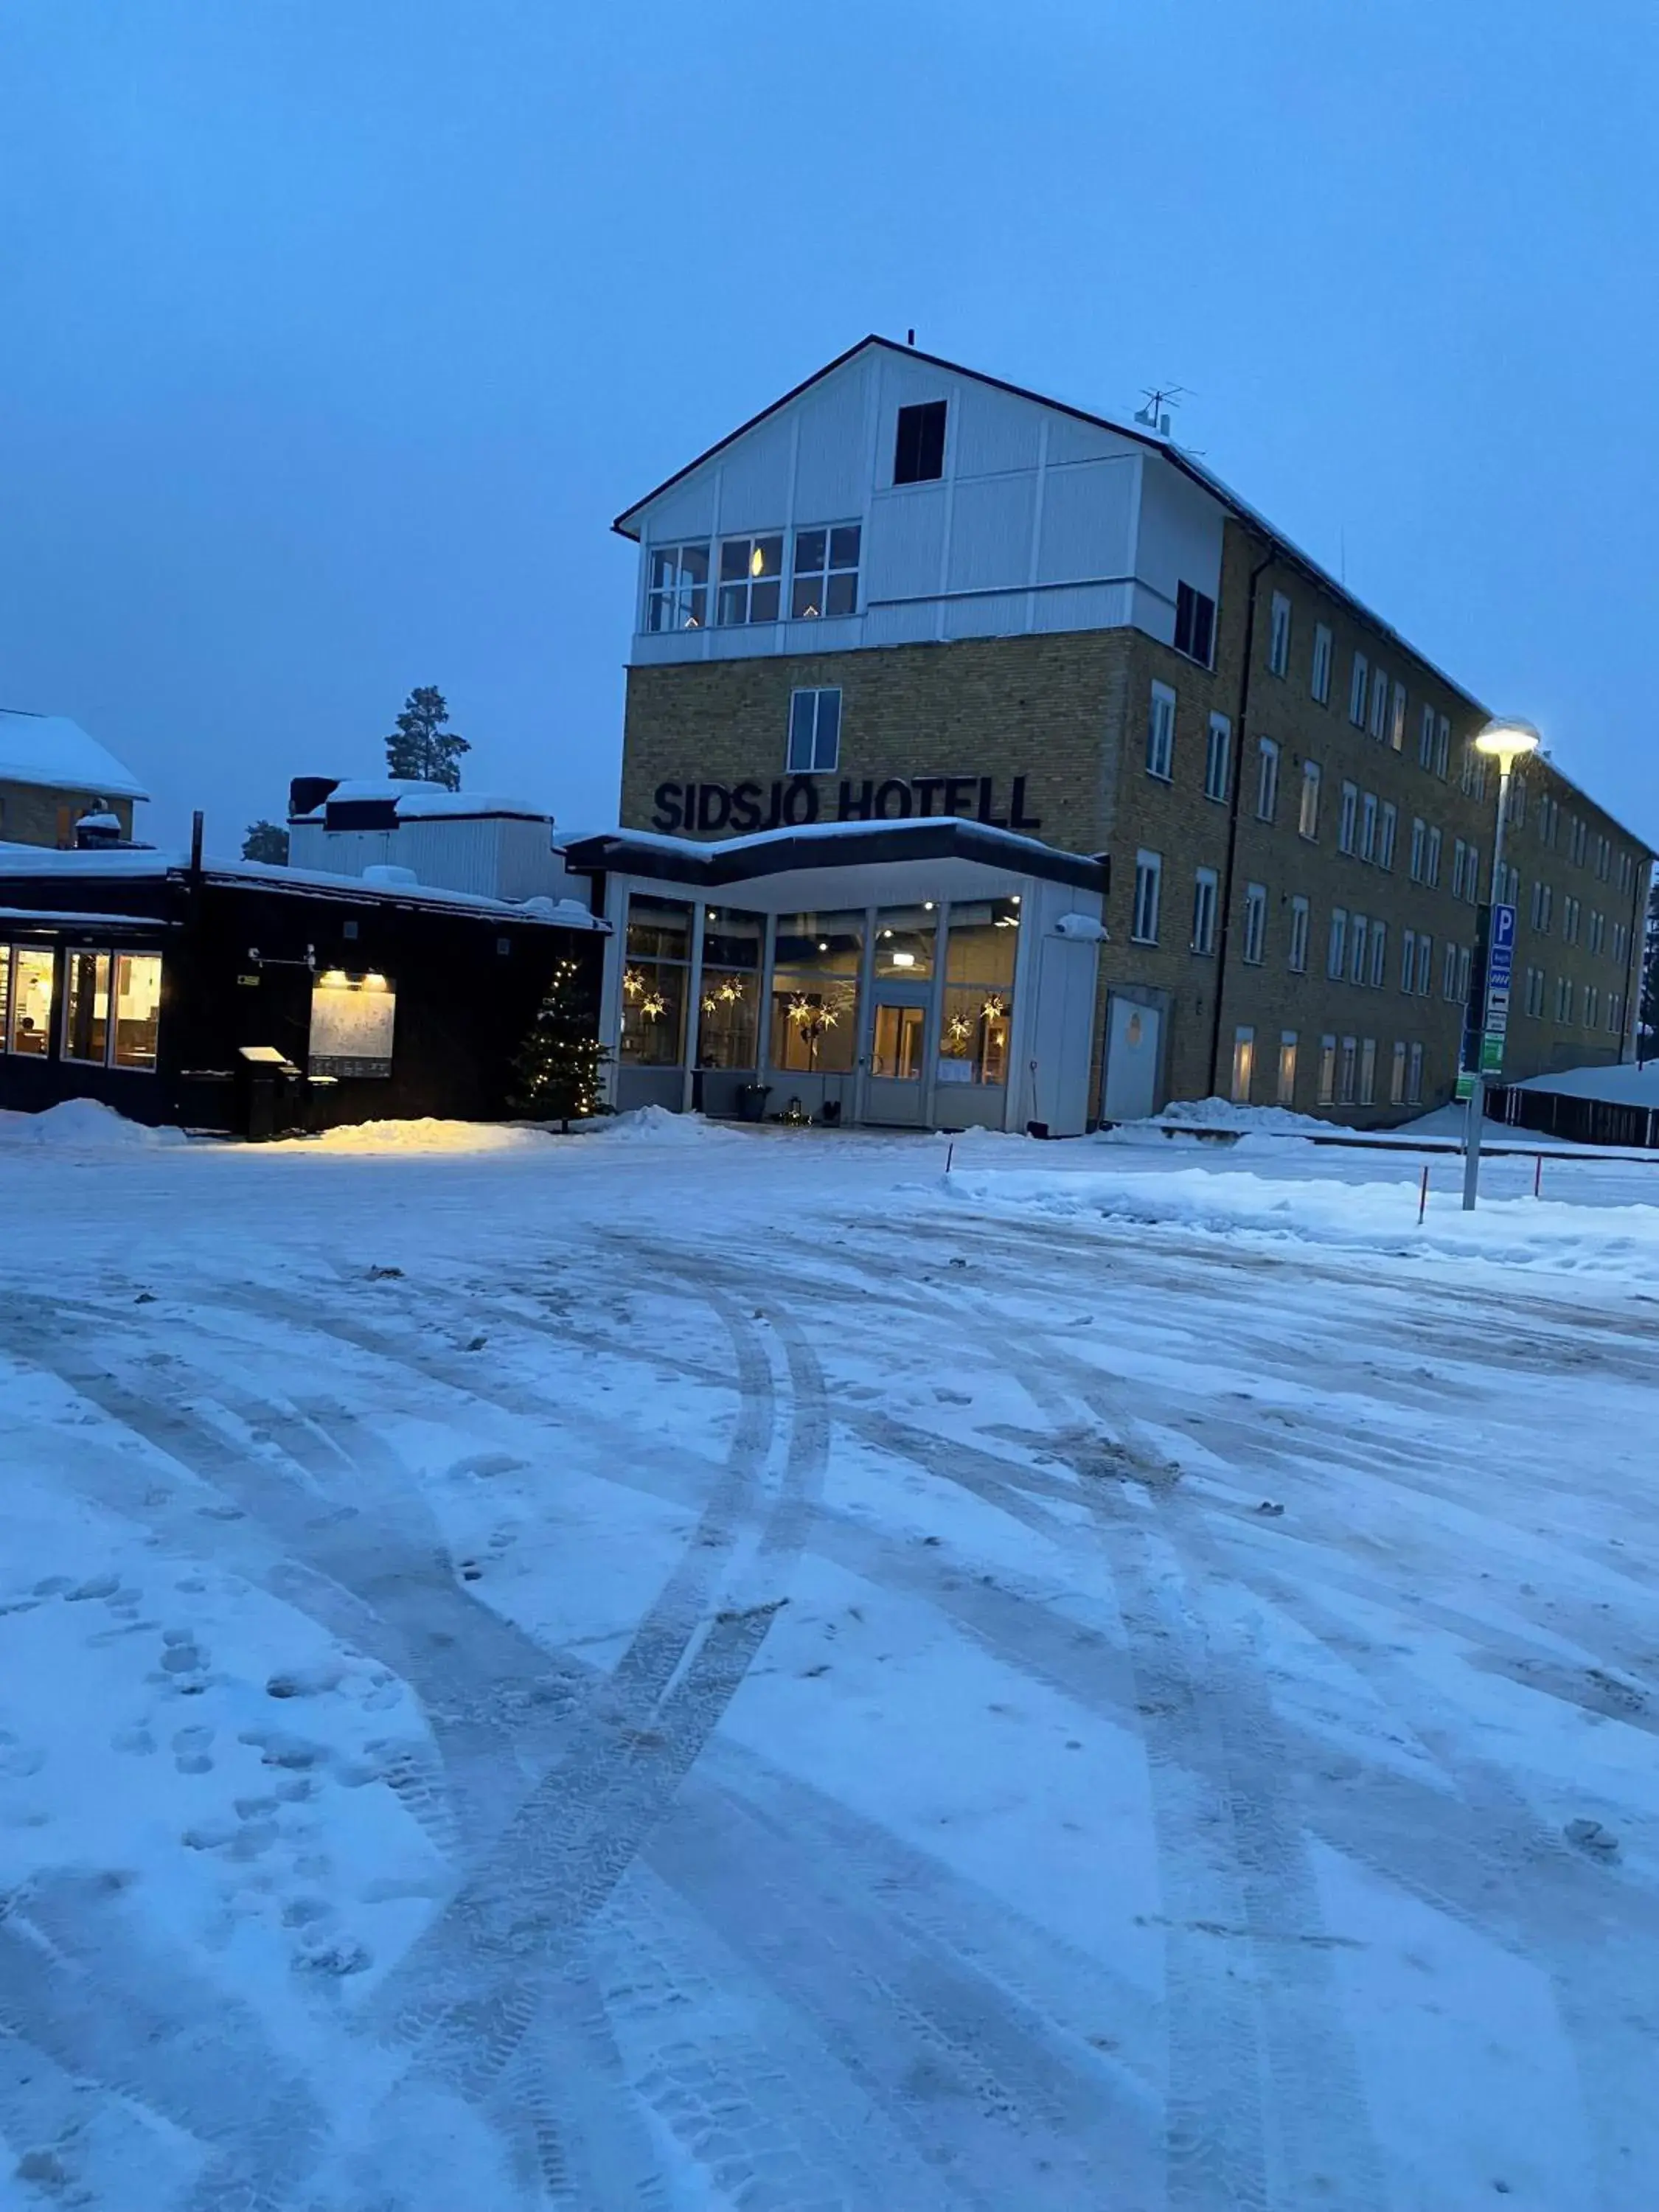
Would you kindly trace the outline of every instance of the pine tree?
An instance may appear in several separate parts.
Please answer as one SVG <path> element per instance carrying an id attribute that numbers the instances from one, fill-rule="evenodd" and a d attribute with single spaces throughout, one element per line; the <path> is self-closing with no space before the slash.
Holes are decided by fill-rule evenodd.
<path id="1" fill-rule="evenodd" d="M 457 792 L 460 787 L 459 756 L 471 750 L 469 743 L 461 734 L 441 726 L 449 720 L 445 696 L 434 687 L 417 687 L 410 691 L 393 732 L 385 739 L 389 775 L 394 779 L 430 781 Z"/>
<path id="2" fill-rule="evenodd" d="M 607 1110 L 602 1096 L 603 1073 L 611 1056 L 597 1035 L 597 1010 L 575 961 L 566 957 L 557 963 L 533 1024 L 514 1064 L 515 1105 L 538 1120 L 557 1120 L 567 1134 L 572 1120 L 593 1116 Z"/>
<path id="3" fill-rule="evenodd" d="M 241 856 L 251 860 L 287 866 L 289 857 L 289 836 L 286 828 L 262 817 L 250 825 L 245 836 Z"/>

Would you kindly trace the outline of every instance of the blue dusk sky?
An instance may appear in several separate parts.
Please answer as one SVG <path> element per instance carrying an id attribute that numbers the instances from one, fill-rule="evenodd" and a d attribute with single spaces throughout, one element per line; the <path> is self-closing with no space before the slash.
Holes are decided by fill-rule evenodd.
<path id="1" fill-rule="evenodd" d="M 614 822 L 634 559 L 611 517 L 737 422 L 872 329 L 1126 420 L 1155 381 L 1189 386 L 1176 435 L 1478 696 L 1536 720 L 1564 769 L 1649 837 L 1659 831 L 1659 754 L 1648 727 L 1650 656 L 1659 626 L 1654 362 L 1659 325 L 1659 10 L 1648 0 L 842 0 L 832 9 L 633 0 L 1 0 L 0 703 L 72 715 L 149 782 L 151 832 L 172 837 L 199 805 L 222 851 L 301 773 L 382 774 L 381 740 L 410 686 L 437 683 L 472 744 L 468 783 L 544 800 L 570 825 Z"/>

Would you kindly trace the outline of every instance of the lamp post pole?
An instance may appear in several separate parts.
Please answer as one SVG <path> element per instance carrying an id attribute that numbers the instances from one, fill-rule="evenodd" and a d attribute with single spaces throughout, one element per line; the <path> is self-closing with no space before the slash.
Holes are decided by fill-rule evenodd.
<path id="1" fill-rule="evenodd" d="M 1475 1211 L 1478 1193 L 1486 1085 L 1485 1075 L 1480 1065 L 1480 1044 L 1477 1042 L 1473 1085 L 1467 1107 L 1464 1180 L 1462 1202 L 1463 1211 Z M 1496 906 L 1503 883 L 1503 857 L 1510 787 L 1515 755 L 1506 752 L 1500 756 L 1497 823 L 1492 855 L 1491 905 Z M 1480 1039 L 1484 1028 L 1484 1019 L 1478 1028 L 1470 1022 L 1466 1010 L 1466 1031 Z M 1484 975 L 1480 985 L 1484 999 L 1487 987 Z"/>

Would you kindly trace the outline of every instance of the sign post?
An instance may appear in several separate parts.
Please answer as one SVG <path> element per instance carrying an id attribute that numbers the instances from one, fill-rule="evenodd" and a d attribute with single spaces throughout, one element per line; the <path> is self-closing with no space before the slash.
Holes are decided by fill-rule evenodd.
<path id="1" fill-rule="evenodd" d="M 1482 910 L 1465 1024 L 1458 1096 L 1468 1099 L 1468 1127 L 1466 1143 L 1463 1210 L 1474 1210 L 1476 1201 L 1486 1081 L 1501 1074 L 1509 1017 L 1517 909 L 1511 904 L 1496 903 Z"/>

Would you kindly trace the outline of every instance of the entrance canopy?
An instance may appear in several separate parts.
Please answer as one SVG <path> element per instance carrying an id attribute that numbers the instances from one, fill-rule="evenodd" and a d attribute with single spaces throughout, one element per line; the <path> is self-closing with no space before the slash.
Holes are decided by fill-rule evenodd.
<path id="1" fill-rule="evenodd" d="M 1023 1127 L 1028 1121 L 1082 1128 L 1107 864 L 976 822 L 938 817 L 793 828 L 711 843 L 629 830 L 572 840 L 562 850 L 568 872 L 591 877 L 614 933 L 607 955 L 603 1029 L 615 1055 L 614 1103 L 895 1126 Z"/>

